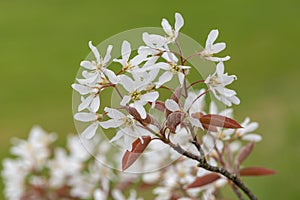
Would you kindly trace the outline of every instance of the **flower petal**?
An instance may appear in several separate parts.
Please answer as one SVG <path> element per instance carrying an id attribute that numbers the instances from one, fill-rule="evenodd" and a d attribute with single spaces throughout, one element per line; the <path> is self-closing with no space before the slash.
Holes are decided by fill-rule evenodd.
<path id="1" fill-rule="evenodd" d="M 92 101 L 90 107 L 92 112 L 97 112 L 99 110 L 100 104 L 100 98 L 98 94 Z"/>
<path id="2" fill-rule="evenodd" d="M 158 82 L 154 83 L 156 84 L 156 88 L 158 88 L 165 83 L 171 80 L 174 74 L 172 72 L 168 71 L 166 71 L 166 72 L 162 74 L 159 78 Z"/>
<path id="3" fill-rule="evenodd" d="M 212 49 L 213 53 L 218 53 L 225 49 L 226 47 L 226 45 L 223 41 L 222 43 L 218 43 L 213 45 L 211 51 Z"/>
<path id="4" fill-rule="evenodd" d="M 88 122 L 97 120 L 97 117 L 95 113 L 91 113 L 81 112 L 80 113 L 76 113 L 74 116 L 74 117 L 77 121 Z"/>
<path id="5" fill-rule="evenodd" d="M 106 64 L 108 63 L 111 58 L 111 53 L 113 46 L 111 45 L 109 45 L 107 49 L 106 54 L 103 60 L 103 63 Z"/>
<path id="6" fill-rule="evenodd" d="M 80 64 L 80 66 L 90 70 L 94 70 L 95 68 L 95 67 L 92 63 L 92 62 L 84 60 L 84 62 L 83 60 Z"/>
<path id="7" fill-rule="evenodd" d="M 172 35 L 172 28 L 168 21 L 164 18 L 165 19 L 162 19 L 161 25 L 165 32 L 166 33 L 170 36 Z"/>
<path id="8" fill-rule="evenodd" d="M 210 49 L 213 44 L 217 38 L 219 33 L 217 29 L 215 29 L 210 32 L 206 41 L 206 49 Z"/>
<path id="9" fill-rule="evenodd" d="M 95 134 L 98 127 L 98 123 L 96 122 L 97 123 L 93 123 L 84 130 L 81 134 L 81 136 L 87 139 L 91 139 Z"/>
<path id="10" fill-rule="evenodd" d="M 111 128 L 116 128 L 121 126 L 124 122 L 121 120 L 110 119 L 110 120 L 99 122 L 100 126 L 106 129 Z"/>
<path id="11" fill-rule="evenodd" d="M 72 84 L 72 88 L 82 95 L 85 95 L 91 92 L 91 88 L 86 86 L 84 86 L 80 84 Z"/>
<path id="12" fill-rule="evenodd" d="M 118 78 L 113 71 L 110 70 L 105 68 L 104 70 L 103 68 L 103 72 L 108 78 L 111 83 L 116 84 L 120 81 L 119 80 Z"/>
<path id="13" fill-rule="evenodd" d="M 165 101 L 165 105 L 167 109 L 173 112 L 181 110 L 180 109 L 180 108 L 178 104 L 173 100 L 172 99 L 168 99 Z"/>
<path id="14" fill-rule="evenodd" d="M 131 52 L 131 46 L 129 42 L 125 40 L 124 40 L 122 44 L 122 48 L 121 52 L 122 56 L 122 59 L 127 62 L 129 59 Z"/>
<path id="15" fill-rule="evenodd" d="M 177 32 L 182 28 L 184 24 L 184 20 L 181 14 L 180 13 L 176 13 L 175 16 L 175 31 Z"/>
<path id="16" fill-rule="evenodd" d="M 82 102 L 78 107 L 78 111 L 81 111 L 89 107 L 89 106 L 94 98 L 94 95 L 92 94 L 90 95 L 86 98 L 85 99 L 83 98 Z"/>
<path id="17" fill-rule="evenodd" d="M 116 109 L 105 107 L 104 111 L 108 113 L 107 114 L 110 118 L 115 119 L 120 119 L 125 117 L 125 115 L 123 113 Z"/>
<path id="18" fill-rule="evenodd" d="M 142 101 L 151 102 L 155 102 L 159 96 L 159 94 L 156 90 L 155 92 L 150 92 L 142 95 L 140 98 Z"/>
<path id="19" fill-rule="evenodd" d="M 94 55 L 96 59 L 97 63 L 100 63 L 100 54 L 98 50 L 92 43 L 92 41 L 89 41 L 89 46 Z"/>
<path id="20" fill-rule="evenodd" d="M 120 103 L 121 106 L 125 106 L 128 102 L 129 104 L 130 98 L 131 100 L 130 96 L 126 95 L 125 95 Z"/>

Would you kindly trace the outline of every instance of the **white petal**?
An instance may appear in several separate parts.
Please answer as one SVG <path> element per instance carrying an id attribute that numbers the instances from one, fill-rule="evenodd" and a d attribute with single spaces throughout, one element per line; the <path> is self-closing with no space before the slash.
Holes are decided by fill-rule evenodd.
<path id="1" fill-rule="evenodd" d="M 161 25 L 165 32 L 166 33 L 170 36 L 172 35 L 172 28 L 168 21 L 166 19 L 162 19 Z"/>
<path id="2" fill-rule="evenodd" d="M 205 57 L 206 60 L 209 60 L 215 62 L 224 62 L 229 60 L 230 58 L 230 56 L 227 56 L 223 58 L 215 57 Z"/>
<path id="3" fill-rule="evenodd" d="M 256 134 L 247 134 L 244 136 L 242 136 L 242 139 L 248 141 L 258 142 L 262 140 L 262 137 L 260 135 Z"/>
<path id="4" fill-rule="evenodd" d="M 95 66 L 91 63 L 93 62 L 87 61 L 83 61 L 80 63 L 80 67 L 81 66 L 85 68 L 90 70 L 94 70 L 95 68 Z"/>
<path id="5" fill-rule="evenodd" d="M 141 63 L 146 60 L 146 57 L 143 55 L 139 55 L 135 56 L 131 61 L 131 63 L 133 66 L 137 66 Z"/>
<path id="6" fill-rule="evenodd" d="M 237 105 L 240 104 L 240 99 L 238 97 L 234 96 L 232 96 L 231 98 L 230 96 L 230 101 L 233 103 Z"/>
<path id="7" fill-rule="evenodd" d="M 131 52 L 131 46 L 129 42 L 125 40 L 124 39 L 122 46 L 122 50 L 121 55 L 122 53 L 122 59 L 126 61 L 126 63 L 129 59 Z"/>
<path id="8" fill-rule="evenodd" d="M 150 92 L 145 94 L 140 97 L 142 101 L 151 102 L 155 102 L 159 96 L 159 93 L 155 91 L 156 92 Z"/>
<path id="9" fill-rule="evenodd" d="M 145 119 L 147 115 L 146 114 L 145 107 L 144 109 L 143 105 L 137 102 L 134 102 L 131 106 L 135 108 L 140 115 L 142 119 Z"/>
<path id="10" fill-rule="evenodd" d="M 97 112 L 100 106 L 100 98 L 98 94 L 92 101 L 90 107 L 92 112 Z"/>
<path id="11" fill-rule="evenodd" d="M 84 130 L 81 134 L 81 136 L 87 139 L 91 139 L 95 134 L 98 127 L 98 123 L 96 122 L 97 123 L 93 123 Z"/>
<path id="12" fill-rule="evenodd" d="M 117 131 L 116 135 L 109 141 L 112 142 L 119 140 L 123 135 L 124 137 L 124 134 L 122 130 L 122 129 L 118 131 Z"/>
<path id="13" fill-rule="evenodd" d="M 249 132 L 248 133 L 255 131 L 258 127 L 259 126 L 257 122 L 253 122 L 251 123 L 245 127 L 245 132 Z"/>
<path id="14" fill-rule="evenodd" d="M 120 103 L 121 106 L 125 106 L 128 102 L 129 104 L 130 98 L 131 100 L 130 96 L 126 95 L 125 95 Z"/>
<path id="15" fill-rule="evenodd" d="M 72 84 L 72 88 L 78 92 L 82 95 L 85 95 L 91 92 L 91 88 L 89 87 L 78 84 Z"/>
<path id="16" fill-rule="evenodd" d="M 217 38 L 219 33 L 217 29 L 213 30 L 210 32 L 206 41 L 206 48 L 210 49 L 210 48 Z"/>
<path id="17" fill-rule="evenodd" d="M 168 99 L 165 101 L 165 105 L 167 109 L 173 112 L 181 110 L 180 109 L 180 108 L 178 104 L 173 100 L 172 99 Z"/>
<path id="18" fill-rule="evenodd" d="M 213 45 L 212 48 L 213 53 L 218 53 L 226 48 L 226 45 L 223 41 L 222 43 L 218 43 Z"/>
<path id="19" fill-rule="evenodd" d="M 219 76 L 222 76 L 224 73 L 224 63 L 223 62 L 219 62 L 216 67 L 216 71 Z"/>
<path id="20" fill-rule="evenodd" d="M 108 63 L 111 58 L 111 53 L 113 46 L 111 45 L 109 45 L 107 49 L 106 54 L 103 60 L 103 63 L 106 64 Z"/>
<path id="21" fill-rule="evenodd" d="M 89 46 L 94 55 L 96 59 L 97 63 L 100 63 L 100 55 L 98 50 L 92 43 L 92 41 L 89 41 Z"/>
<path id="22" fill-rule="evenodd" d="M 100 126 L 106 129 L 111 128 L 116 128 L 121 126 L 124 122 L 121 120 L 110 119 L 110 120 L 99 122 Z"/>
<path id="23" fill-rule="evenodd" d="M 103 72 L 108 78 L 111 83 L 116 84 L 120 81 L 119 80 L 113 71 L 112 71 L 108 69 L 104 69 Z"/>
<path id="24" fill-rule="evenodd" d="M 159 82 L 154 83 L 156 84 L 156 88 L 158 88 L 165 83 L 171 80 L 174 74 L 172 72 L 168 71 L 167 71 L 161 75 L 158 81 Z"/>
<path id="25" fill-rule="evenodd" d="M 81 112 L 80 113 L 76 113 L 74 116 L 75 119 L 79 121 L 86 122 L 94 121 L 97 120 L 97 117 L 95 113 L 91 113 Z"/>
<path id="26" fill-rule="evenodd" d="M 110 118 L 115 119 L 120 119 L 125 117 L 125 115 L 123 113 L 116 109 L 105 107 L 104 111 L 108 113 L 107 114 Z"/>
<path id="27" fill-rule="evenodd" d="M 133 92 L 135 88 L 135 86 L 133 80 L 129 77 L 125 75 L 119 75 L 121 76 L 117 76 L 119 77 L 119 81 L 122 86 L 129 92 Z"/>
<path id="28" fill-rule="evenodd" d="M 93 93 L 91 96 L 90 94 L 87 98 L 82 101 L 82 102 L 78 107 L 78 111 L 81 111 L 89 107 L 89 106 L 94 98 L 94 97 Z"/>
<path id="29" fill-rule="evenodd" d="M 185 76 L 183 73 L 179 72 L 178 75 L 179 82 L 181 86 L 183 85 Z"/>
<path id="30" fill-rule="evenodd" d="M 175 31 L 177 32 L 181 29 L 184 24 L 184 20 L 181 14 L 180 13 L 176 13 L 175 16 Z"/>

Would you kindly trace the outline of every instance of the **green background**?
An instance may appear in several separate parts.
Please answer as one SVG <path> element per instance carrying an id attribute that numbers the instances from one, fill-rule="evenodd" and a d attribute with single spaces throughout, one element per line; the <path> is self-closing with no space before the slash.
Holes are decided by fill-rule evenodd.
<path id="1" fill-rule="evenodd" d="M 96 44 L 117 33 L 133 28 L 159 26 L 162 18 L 166 17 L 173 23 L 174 12 L 182 13 L 186 22 L 182 32 L 204 44 L 207 35 L 211 29 L 218 28 L 220 32 L 219 41 L 226 41 L 228 47 L 223 55 L 228 54 L 233 58 L 226 63 L 227 72 L 238 75 L 238 81 L 231 86 L 236 89 L 241 100 L 241 104 L 235 107 L 236 118 L 241 121 L 247 116 L 261 124 L 258 132 L 262 134 L 264 140 L 257 145 L 251 157 L 245 165 L 266 166 L 276 170 L 278 175 L 268 177 L 246 178 L 245 181 L 260 199 L 300 199 L 299 185 L 300 123 L 300 105 L 299 101 L 300 93 L 300 69 L 298 57 L 300 42 L 299 38 L 300 32 L 300 1 L 295 0 L 277 1 L 267 0 L 263 1 L 259 0 L 246 1 L 242 0 L 214 1 L 188 0 L 116 1 L 112 0 L 104 1 L 88 0 L 84 1 L 58 0 L 0 0 L 0 141 L 0 159 L 9 156 L 10 137 L 26 137 L 28 132 L 33 125 L 38 124 L 47 130 L 57 132 L 61 139 L 67 133 L 75 132 L 72 116 L 71 105 L 71 98 L 72 90 L 70 86 L 76 75 L 80 61 L 84 59 L 89 52 L 87 43 L 90 39 Z"/>

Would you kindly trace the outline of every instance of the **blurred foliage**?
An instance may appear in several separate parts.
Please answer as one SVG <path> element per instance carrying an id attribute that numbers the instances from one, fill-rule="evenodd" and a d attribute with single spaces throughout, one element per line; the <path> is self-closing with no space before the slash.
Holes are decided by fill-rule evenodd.
<path id="1" fill-rule="evenodd" d="M 115 34 L 128 29 L 140 27 L 158 27 L 163 16 L 173 21 L 174 12 L 181 12 L 185 19 L 184 32 L 203 44 L 209 31 L 213 28 L 218 28 L 220 32 L 219 41 L 226 41 L 228 48 L 224 53 L 232 56 L 231 60 L 225 64 L 229 74 L 236 74 L 239 79 L 232 87 L 237 90 L 242 102 L 240 106 L 236 107 L 236 118 L 241 121 L 248 115 L 261 125 L 259 131 L 265 139 L 257 145 L 252 156 L 246 164 L 253 164 L 259 166 L 266 166 L 277 170 L 278 174 L 272 177 L 252 178 L 245 179 L 254 192 L 262 199 L 300 199 L 300 194 L 298 190 L 299 168 L 300 138 L 299 133 L 300 105 L 299 101 L 300 95 L 300 67 L 297 58 L 300 32 L 299 13 L 300 2 L 296 0 L 278 1 L 267 0 L 263 1 L 256 0 L 248 1 L 239 0 L 219 1 L 206 1 L 160 0 L 144 1 L 134 0 L 130 1 L 100 0 L 75 1 L 67 0 L 46 0 L 42 1 L 34 0 L 0 0 L 0 104 L 1 108 L 0 123 L 0 153 L 1 159 L 9 154 L 10 137 L 25 137 L 30 129 L 35 124 L 39 124 L 47 130 L 56 131 L 62 135 L 75 131 L 73 124 L 71 108 L 71 85 L 79 67 L 79 63 L 90 52 L 86 44 L 90 39 L 96 44 Z"/>

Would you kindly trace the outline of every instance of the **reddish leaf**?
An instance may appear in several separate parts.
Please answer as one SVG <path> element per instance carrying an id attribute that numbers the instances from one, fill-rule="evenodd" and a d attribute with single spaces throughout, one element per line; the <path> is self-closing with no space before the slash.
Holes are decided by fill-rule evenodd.
<path id="1" fill-rule="evenodd" d="M 155 108 L 160 111 L 163 112 L 164 112 L 166 108 L 165 109 L 165 105 L 164 102 L 157 100 L 155 103 Z"/>
<path id="2" fill-rule="evenodd" d="M 254 146 L 254 142 L 249 142 L 247 145 L 242 148 L 241 149 L 237 155 L 236 158 L 235 162 L 237 169 L 241 163 L 243 163 L 250 154 L 251 153 Z"/>
<path id="3" fill-rule="evenodd" d="M 227 128 L 234 128 L 232 129 L 242 128 L 242 127 L 239 123 L 232 119 L 227 117 L 215 114 L 208 114 L 200 117 L 199 119 L 203 126 L 213 126 Z"/>
<path id="4" fill-rule="evenodd" d="M 218 132 L 218 130 L 216 126 L 209 125 L 205 124 L 202 124 L 204 129 L 205 129 L 212 132 Z"/>
<path id="5" fill-rule="evenodd" d="M 177 126 L 182 123 L 185 116 L 185 114 L 181 112 L 177 111 L 172 113 L 168 116 L 166 123 L 166 127 L 169 128 L 171 133 L 175 133 L 176 129 Z"/>
<path id="6" fill-rule="evenodd" d="M 151 137 L 149 136 L 142 136 L 143 142 L 142 144 L 142 142 L 139 138 L 135 140 L 132 144 L 132 150 L 130 151 L 127 150 L 123 156 L 122 161 L 122 169 L 123 171 L 130 167 L 139 157 L 143 152 L 146 148 L 150 142 L 151 141 Z"/>
<path id="7" fill-rule="evenodd" d="M 171 99 L 172 99 L 176 102 L 178 103 L 181 95 L 182 89 L 181 87 L 178 87 L 174 92 L 171 97 Z"/>
<path id="8" fill-rule="evenodd" d="M 239 171 L 240 176 L 257 176 L 272 175 L 277 173 L 273 170 L 261 167 L 246 167 L 248 168 L 244 168 Z"/>
<path id="9" fill-rule="evenodd" d="M 204 186 L 213 182 L 219 179 L 220 177 L 221 176 L 215 173 L 209 173 L 211 174 L 207 174 L 203 176 L 199 177 L 194 180 L 194 182 L 193 182 L 187 186 L 187 189 L 200 187 L 203 186 Z"/>

